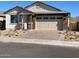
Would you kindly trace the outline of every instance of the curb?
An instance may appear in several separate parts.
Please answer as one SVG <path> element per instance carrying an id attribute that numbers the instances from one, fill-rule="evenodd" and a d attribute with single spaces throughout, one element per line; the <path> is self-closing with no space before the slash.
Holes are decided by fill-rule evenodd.
<path id="1" fill-rule="evenodd" d="M 21 38 L 23 39 L 19 38 L 10 38 L 8 37 L 4 38 L 0 37 L 0 42 L 9 43 L 29 43 L 36 44 L 49 45 L 62 46 L 71 47 L 75 47 L 79 48 L 79 42 L 77 41 L 78 42 L 74 41 L 64 41 L 52 40 L 46 40 L 42 39 L 44 40 L 40 39 L 27 39 Z"/>

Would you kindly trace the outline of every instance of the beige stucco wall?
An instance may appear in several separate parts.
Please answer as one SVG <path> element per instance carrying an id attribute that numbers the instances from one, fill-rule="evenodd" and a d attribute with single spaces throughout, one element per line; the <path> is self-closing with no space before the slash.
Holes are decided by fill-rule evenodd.
<path id="1" fill-rule="evenodd" d="M 9 14 L 6 14 L 6 29 L 15 29 L 15 26 L 18 24 L 14 23 L 16 24 L 11 24 L 10 22 L 11 18 Z"/>
<path id="2" fill-rule="evenodd" d="M 11 23 L 11 15 L 15 15 L 19 12 L 15 10 L 12 11 L 6 14 L 6 29 L 15 29 L 15 28 L 17 24 L 18 23 Z"/>

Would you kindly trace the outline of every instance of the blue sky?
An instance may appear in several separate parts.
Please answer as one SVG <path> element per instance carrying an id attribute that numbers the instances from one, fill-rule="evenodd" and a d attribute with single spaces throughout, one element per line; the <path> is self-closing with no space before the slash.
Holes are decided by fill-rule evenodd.
<path id="1" fill-rule="evenodd" d="M 74 17 L 79 16 L 79 1 L 42 1 L 45 3 L 51 6 L 53 6 L 62 10 L 64 10 L 70 12 L 71 12 L 71 16 Z M 14 6 L 18 6 L 16 5 L 23 7 L 27 6 L 35 2 L 33 1 L 0 1 L 0 11 L 5 11 L 14 7 Z"/>

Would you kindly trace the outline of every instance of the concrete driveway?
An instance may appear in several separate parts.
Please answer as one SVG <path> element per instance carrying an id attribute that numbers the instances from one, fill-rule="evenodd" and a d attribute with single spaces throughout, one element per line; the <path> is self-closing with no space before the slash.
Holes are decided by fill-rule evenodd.
<path id="1" fill-rule="evenodd" d="M 47 30 L 42 31 L 44 30 L 40 31 L 42 30 L 34 30 L 32 31 L 26 31 L 25 35 L 23 35 L 24 38 L 31 39 L 44 39 L 53 40 L 51 39 L 56 40 L 60 37 L 59 36 L 58 31 L 54 31 L 50 30 L 51 31 Z"/>

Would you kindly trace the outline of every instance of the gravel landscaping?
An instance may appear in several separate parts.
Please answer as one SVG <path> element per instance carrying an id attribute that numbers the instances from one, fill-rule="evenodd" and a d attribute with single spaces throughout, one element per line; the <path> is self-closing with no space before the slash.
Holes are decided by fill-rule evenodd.
<path id="1" fill-rule="evenodd" d="M 36 30 L 28 31 L 18 30 L 14 31 L 16 30 L 6 30 L 4 31 L 0 31 L 0 36 L 9 37 L 21 38 L 32 39 L 41 39 L 54 40 L 58 40 L 59 36 L 58 32 L 56 31 L 48 30 L 50 31 L 46 30 L 48 31 L 43 30 L 45 31 Z"/>
<path id="2" fill-rule="evenodd" d="M 64 31 L 60 33 L 60 40 L 65 41 L 79 41 L 79 32 L 77 31 Z"/>
<path id="3" fill-rule="evenodd" d="M 69 32 L 65 31 L 59 31 L 45 30 L 31 30 L 27 31 L 19 30 L 7 30 L 3 31 L 0 31 L 0 37 L 5 37 L 16 38 L 20 38 L 24 39 L 22 38 L 27 39 L 36 39 L 49 40 L 54 40 L 67 41 L 79 41 L 79 32 L 75 31 L 67 31 Z"/>

